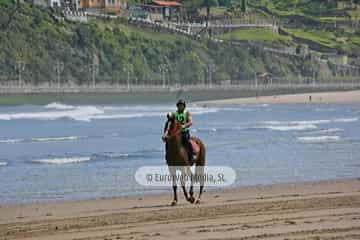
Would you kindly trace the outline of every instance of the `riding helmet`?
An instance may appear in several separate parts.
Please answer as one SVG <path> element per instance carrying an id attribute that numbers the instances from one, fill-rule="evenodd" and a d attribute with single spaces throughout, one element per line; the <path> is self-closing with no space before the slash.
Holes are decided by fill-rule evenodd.
<path id="1" fill-rule="evenodd" d="M 177 107 L 179 104 L 183 104 L 185 108 L 186 106 L 185 100 L 181 99 L 179 99 L 176 105 Z"/>

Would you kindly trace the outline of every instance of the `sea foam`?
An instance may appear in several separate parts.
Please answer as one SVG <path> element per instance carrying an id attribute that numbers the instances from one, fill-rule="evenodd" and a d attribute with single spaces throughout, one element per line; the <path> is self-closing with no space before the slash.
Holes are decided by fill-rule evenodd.
<path id="1" fill-rule="evenodd" d="M 85 137 L 79 136 L 65 136 L 63 137 L 43 137 L 35 138 L 31 138 L 31 141 L 38 142 L 46 142 L 63 141 L 74 141 Z"/>
<path id="2" fill-rule="evenodd" d="M 50 103 L 39 111 L 33 111 L 16 113 L 4 113 L 0 114 L 0 120 L 20 120 L 24 119 L 29 120 L 55 120 L 63 118 L 66 118 L 79 121 L 103 120 L 110 119 L 135 118 L 161 116 L 166 116 L 166 113 L 174 110 L 174 106 L 149 106 L 147 105 L 131 106 L 76 106 L 67 105 L 59 103 Z M 195 115 L 210 113 L 214 113 L 220 110 L 217 108 L 213 108 L 191 107 L 190 105 L 189 110 Z"/>
<path id="3" fill-rule="evenodd" d="M 58 165 L 74 163 L 80 163 L 89 161 L 92 159 L 89 157 L 65 157 L 63 158 L 54 158 L 38 159 L 32 160 L 33 163 L 46 164 L 53 164 Z"/>
<path id="4" fill-rule="evenodd" d="M 304 137 L 298 137 L 298 139 L 300 142 L 307 143 L 320 143 L 337 142 L 341 140 L 342 139 L 338 136 L 308 136 Z"/>
<path id="5" fill-rule="evenodd" d="M 74 109 L 75 107 L 71 105 L 68 105 L 60 103 L 54 102 L 55 103 L 51 103 L 43 107 L 47 109 L 52 109 L 63 110 Z"/>
<path id="6" fill-rule="evenodd" d="M 0 167 L 5 166 L 7 166 L 7 162 L 0 161 Z"/>

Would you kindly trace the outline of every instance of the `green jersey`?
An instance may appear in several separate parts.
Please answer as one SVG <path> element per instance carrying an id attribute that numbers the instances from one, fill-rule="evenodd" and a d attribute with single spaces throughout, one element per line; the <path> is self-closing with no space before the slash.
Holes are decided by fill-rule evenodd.
<path id="1" fill-rule="evenodd" d="M 177 121 L 178 121 L 183 125 L 184 125 L 188 123 L 188 113 L 185 109 L 183 112 L 179 112 L 177 111 L 173 112 L 173 115 Z M 189 128 L 186 128 L 182 129 L 182 132 L 186 132 L 189 131 Z"/>

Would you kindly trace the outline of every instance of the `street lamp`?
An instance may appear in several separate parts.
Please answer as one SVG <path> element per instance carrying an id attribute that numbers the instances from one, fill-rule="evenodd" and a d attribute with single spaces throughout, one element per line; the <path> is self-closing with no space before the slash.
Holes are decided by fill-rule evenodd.
<path id="1" fill-rule="evenodd" d="M 254 72 L 254 76 L 255 88 L 259 87 L 258 86 L 258 79 L 257 74 L 258 73 Z"/>
<path id="2" fill-rule="evenodd" d="M 132 70 L 132 65 L 130 64 L 125 64 L 124 68 L 124 72 L 127 72 L 127 88 L 129 92 L 131 90 L 130 81 L 130 73 Z"/>
<path id="3" fill-rule="evenodd" d="M 15 70 L 18 71 L 18 87 L 21 87 L 22 81 L 22 72 L 26 71 L 25 70 L 25 63 L 22 61 L 18 61 L 16 67 L 15 65 Z"/>
<path id="4" fill-rule="evenodd" d="M 167 81 L 168 85 L 170 85 L 171 75 L 171 73 L 175 72 L 173 71 L 173 67 L 170 63 L 170 61 L 167 56 L 164 56 L 166 63 L 167 71 L 168 75 L 168 79 Z"/>
<path id="5" fill-rule="evenodd" d="M 60 84 L 61 80 L 60 82 L 61 76 L 60 78 L 62 71 L 63 73 L 64 67 L 64 63 L 60 61 L 57 61 L 55 67 L 54 66 L 57 77 L 57 87 L 60 88 Z"/>
<path id="6" fill-rule="evenodd" d="M 213 76 L 213 75 L 215 72 L 215 66 L 213 64 L 209 64 L 207 69 L 209 77 L 209 88 L 212 88 Z"/>
<path id="7" fill-rule="evenodd" d="M 165 64 L 161 64 L 159 67 L 160 74 L 162 82 L 162 87 L 165 88 L 166 88 L 166 80 L 164 74 L 166 72 L 168 72 L 167 66 Z"/>
<path id="8" fill-rule="evenodd" d="M 99 65 L 97 64 L 90 64 L 89 67 L 89 72 L 91 77 L 93 88 L 97 87 L 96 86 L 96 80 L 95 75 L 98 74 L 99 70 Z"/>

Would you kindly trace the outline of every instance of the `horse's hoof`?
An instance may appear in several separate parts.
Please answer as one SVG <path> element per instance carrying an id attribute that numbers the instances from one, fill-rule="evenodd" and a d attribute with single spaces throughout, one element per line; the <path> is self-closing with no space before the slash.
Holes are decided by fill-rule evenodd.
<path id="1" fill-rule="evenodd" d="M 200 204 L 200 199 L 197 199 L 195 203 L 196 204 Z"/>
<path id="2" fill-rule="evenodd" d="M 195 199 L 192 195 L 188 200 L 189 202 L 193 204 L 195 201 Z"/>
<path id="3" fill-rule="evenodd" d="M 173 200 L 175 201 L 172 201 L 170 205 L 172 206 L 176 206 L 177 205 L 177 201 Z"/>

